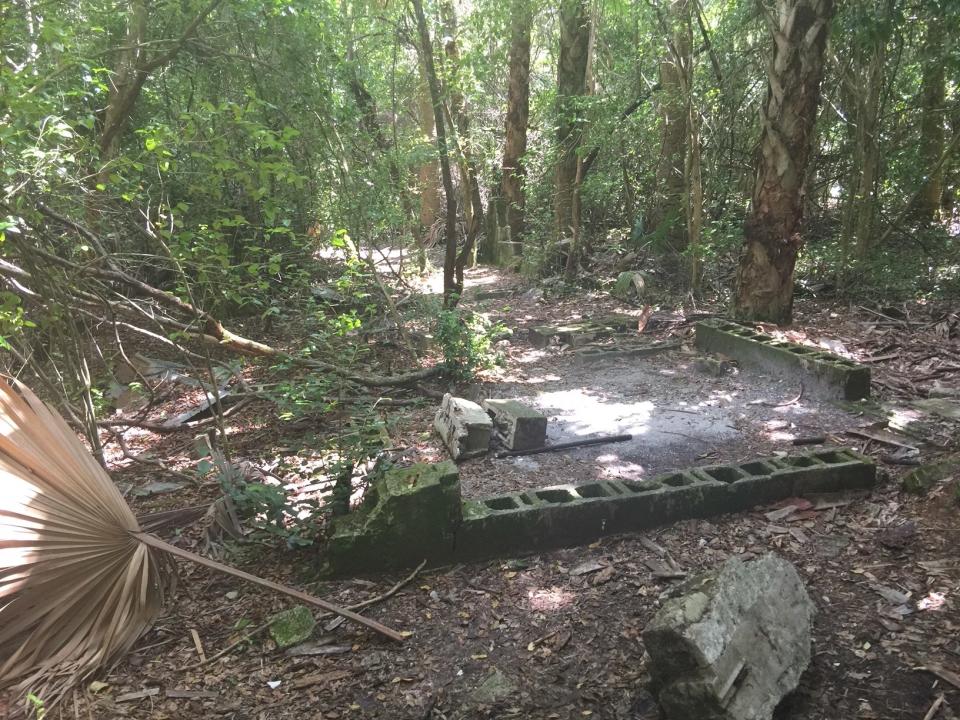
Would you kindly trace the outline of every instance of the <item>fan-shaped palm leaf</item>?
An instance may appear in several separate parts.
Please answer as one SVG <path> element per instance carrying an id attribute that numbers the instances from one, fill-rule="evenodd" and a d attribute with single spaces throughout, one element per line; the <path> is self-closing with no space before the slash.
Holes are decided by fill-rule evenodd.
<path id="1" fill-rule="evenodd" d="M 48 409 L 31 391 L 19 384 L 19 395 L 0 379 L 0 688 L 14 683 L 43 697 L 57 697 L 65 688 L 122 655 L 149 626 L 162 607 L 163 592 L 169 578 L 162 553 L 139 542 L 131 533 L 139 532 L 138 522 L 106 472 L 96 463 L 61 417 Z"/>
<path id="2" fill-rule="evenodd" d="M 161 611 L 164 593 L 173 580 L 168 554 L 184 558 L 289 595 L 365 625 L 397 641 L 403 636 L 386 626 L 306 594 L 192 554 L 145 533 L 106 472 L 97 463 L 62 418 L 42 403 L 29 389 L 17 382 L 17 393 L 0 378 L 0 689 L 15 685 L 21 696 L 30 691 L 52 704 L 71 686 L 122 656 Z"/>

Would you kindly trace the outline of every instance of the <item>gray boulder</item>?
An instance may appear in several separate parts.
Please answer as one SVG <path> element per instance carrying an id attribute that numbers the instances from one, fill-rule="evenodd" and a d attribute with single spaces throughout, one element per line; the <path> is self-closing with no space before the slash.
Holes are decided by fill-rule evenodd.
<path id="1" fill-rule="evenodd" d="M 815 608 L 795 568 L 783 558 L 770 554 L 749 563 L 733 558 L 715 570 L 692 579 L 679 588 L 679 595 L 667 601 L 642 633 L 649 656 L 653 688 L 666 717 L 672 720 L 769 720 L 781 699 L 797 687 L 800 677 L 809 664 L 812 625 Z"/>

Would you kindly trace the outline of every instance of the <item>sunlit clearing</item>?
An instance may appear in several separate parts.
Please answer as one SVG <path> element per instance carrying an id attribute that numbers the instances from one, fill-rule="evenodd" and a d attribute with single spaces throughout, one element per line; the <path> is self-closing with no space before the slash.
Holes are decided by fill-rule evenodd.
<path id="1" fill-rule="evenodd" d="M 645 401 L 629 403 L 617 402 L 606 402 L 579 389 L 543 393 L 537 397 L 537 404 L 544 408 L 549 408 L 572 419 L 576 424 L 577 434 L 604 433 L 614 431 L 622 431 L 640 434 L 648 432 L 650 420 L 656 406 L 651 401 Z"/>
<path id="2" fill-rule="evenodd" d="M 553 587 L 549 588 L 544 588 L 532 589 L 528 591 L 528 599 L 532 610 L 539 611 L 554 611 L 572 604 L 575 598 L 574 594 L 561 588 Z"/>
<path id="3" fill-rule="evenodd" d="M 917 602 L 917 608 L 920 610 L 938 610 L 942 609 L 946 601 L 946 593 L 942 592 L 930 592 L 926 597 Z"/>

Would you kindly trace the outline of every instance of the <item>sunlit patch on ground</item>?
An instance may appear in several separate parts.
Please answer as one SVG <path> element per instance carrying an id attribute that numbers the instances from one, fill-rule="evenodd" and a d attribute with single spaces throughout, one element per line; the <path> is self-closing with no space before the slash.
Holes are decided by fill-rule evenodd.
<path id="1" fill-rule="evenodd" d="M 553 587 L 549 588 L 537 588 L 528 590 L 528 600 L 530 608 L 535 611 L 556 611 L 573 603 L 575 599 L 575 595 L 571 592 L 558 587 Z"/>

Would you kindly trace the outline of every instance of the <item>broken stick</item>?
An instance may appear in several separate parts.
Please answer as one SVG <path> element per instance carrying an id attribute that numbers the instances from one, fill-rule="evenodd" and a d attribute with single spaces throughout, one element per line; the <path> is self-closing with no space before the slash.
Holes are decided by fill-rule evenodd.
<path id="1" fill-rule="evenodd" d="M 495 457 L 499 459 L 510 457 L 530 455 L 594 445 L 611 443 L 624 442 L 632 439 L 632 434 L 619 434 L 621 435 L 603 436 L 574 441 L 559 443 L 553 445 L 536 448 L 521 450 L 511 450 L 498 452 Z"/>

